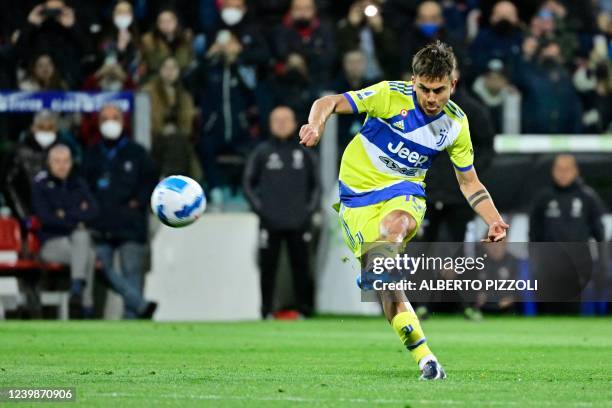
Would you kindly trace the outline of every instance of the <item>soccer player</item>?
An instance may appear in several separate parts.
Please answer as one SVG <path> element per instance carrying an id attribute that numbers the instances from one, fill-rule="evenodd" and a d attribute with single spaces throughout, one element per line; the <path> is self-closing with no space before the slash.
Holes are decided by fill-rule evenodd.
<path id="1" fill-rule="evenodd" d="M 412 63 L 413 74 L 412 81 L 384 81 L 361 90 L 323 97 L 315 101 L 309 114 L 308 123 L 301 127 L 299 135 L 302 144 L 309 147 L 317 145 L 324 130 L 326 121 L 332 113 L 366 113 L 367 117 L 360 131 L 345 149 L 340 166 L 339 184 L 341 204 L 339 210 L 345 241 L 358 259 L 368 254 L 362 254 L 362 244 L 372 242 L 406 243 L 414 237 L 423 219 L 425 211 L 425 175 L 435 156 L 446 149 L 454 166 L 460 189 L 475 212 L 481 216 L 489 227 L 487 241 L 503 241 L 509 227 L 499 214 L 487 190 L 479 180 L 473 165 L 473 152 L 466 114 L 449 98 L 458 81 L 451 75 L 457 63 L 452 48 L 438 41 L 422 48 L 414 57 Z M 418 318 L 403 292 L 380 294 L 384 314 L 419 366 L 422 380 L 444 379 L 447 375 L 429 348 Z"/>

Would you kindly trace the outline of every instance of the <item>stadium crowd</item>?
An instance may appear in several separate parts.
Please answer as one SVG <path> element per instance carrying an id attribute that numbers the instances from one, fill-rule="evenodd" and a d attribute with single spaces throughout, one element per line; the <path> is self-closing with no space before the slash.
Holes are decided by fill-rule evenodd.
<path id="1" fill-rule="evenodd" d="M 474 122 L 472 132 L 481 168 L 486 168 L 494 134 L 505 132 L 508 99 L 520 94 L 521 134 L 596 134 L 612 132 L 612 73 L 611 69 L 612 3 L 608 0 L 576 1 L 567 0 L 513 1 L 451 0 L 431 1 L 401 0 L 134 0 L 128 1 L 4 0 L 0 21 L 0 89 L 30 91 L 143 91 L 151 100 L 151 148 L 149 152 L 132 140 L 132 119 L 112 106 L 94 114 L 58 114 L 46 111 L 32 115 L 0 114 L 0 173 L 3 203 L 19 218 L 25 231 L 39 231 L 43 258 L 72 265 L 72 292 L 85 309 L 92 306 L 91 295 L 82 291 L 91 285 L 92 260 L 87 251 L 65 247 L 86 248 L 93 237 L 108 282 L 126 301 L 126 317 L 151 316 L 155 306 L 141 297 L 147 238 L 148 197 L 156 181 L 163 175 L 184 174 L 202 181 L 213 208 L 242 191 L 244 163 L 252 163 L 244 182 L 249 202 L 272 230 L 280 223 L 270 218 L 279 211 L 259 212 L 253 165 L 264 160 L 259 156 L 286 143 L 299 150 L 293 125 L 290 135 L 279 135 L 270 124 L 270 116 L 279 105 L 298 124 L 305 122 L 312 101 L 324 91 L 340 92 L 362 88 L 384 79 L 410 79 L 410 62 L 415 50 L 438 38 L 452 45 L 459 59 L 459 86 L 455 97 Z M 342 149 L 359 128 L 363 118 L 347 116 L 339 119 L 338 144 Z M 450 193 L 434 200 L 433 210 L 444 216 L 442 201 L 451 211 L 456 200 Z M 120 254 L 123 277 L 113 271 L 113 252 Z M 303 218 L 308 220 L 317 207 L 304 199 Z M 289 228 L 303 234 L 308 231 L 307 222 Z M 303 188 L 318 189 L 306 175 Z M 306 294 L 311 283 L 302 283 Z M 62 194 L 49 192 L 62 187 Z M 303 156 L 310 167 L 310 155 Z"/>

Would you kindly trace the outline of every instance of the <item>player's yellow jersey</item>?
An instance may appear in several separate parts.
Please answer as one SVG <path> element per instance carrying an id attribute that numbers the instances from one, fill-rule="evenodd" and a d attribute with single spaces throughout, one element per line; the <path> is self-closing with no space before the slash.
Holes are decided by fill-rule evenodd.
<path id="1" fill-rule="evenodd" d="M 467 171 L 473 167 L 473 151 L 467 118 L 464 112 L 452 101 L 448 102 L 441 113 L 434 117 L 430 117 L 424 114 L 418 105 L 412 82 L 396 81 L 384 81 L 361 90 L 346 92 L 344 95 L 351 105 L 355 113 L 367 113 L 366 119 L 359 133 L 354 137 L 345 150 L 342 158 L 339 177 L 340 200 L 347 207 L 362 207 L 403 195 L 425 197 L 425 176 L 435 157 L 443 151 L 447 151 L 455 167 L 461 171 Z"/>

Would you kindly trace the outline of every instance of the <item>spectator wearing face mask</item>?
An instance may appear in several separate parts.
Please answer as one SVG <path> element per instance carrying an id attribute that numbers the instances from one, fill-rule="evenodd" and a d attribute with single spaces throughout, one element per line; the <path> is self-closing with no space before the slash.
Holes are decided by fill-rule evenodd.
<path id="1" fill-rule="evenodd" d="M 162 176 L 167 176 L 175 174 L 181 174 L 197 179 L 201 176 L 195 157 L 195 153 L 191 140 L 195 111 L 193 99 L 189 93 L 180 82 L 180 70 L 178 63 L 174 57 L 167 57 L 162 64 L 158 75 L 142 89 L 150 95 L 151 109 L 152 154 Z"/>
<path id="2" fill-rule="evenodd" d="M 522 133 L 549 134 L 580 133 L 582 129 L 582 122 L 578 119 L 583 115 L 580 100 L 573 86 L 571 78 L 564 64 L 560 46 L 556 41 L 551 41 L 538 48 L 535 44 L 535 49 L 531 48 L 530 44 L 526 44 L 524 48 L 523 62 L 519 67 L 516 83 L 523 95 L 522 102 Z M 528 38 L 525 43 L 532 39 Z"/>
<path id="3" fill-rule="evenodd" d="M 31 204 L 31 197 L 32 181 L 36 175 L 45 169 L 45 162 L 47 153 L 52 146 L 58 143 L 65 144 L 71 148 L 73 157 L 78 161 L 80 157 L 80 149 L 72 137 L 67 133 L 59 130 L 58 123 L 58 117 L 50 111 L 44 110 L 35 115 L 30 130 L 25 136 L 23 140 L 16 145 L 12 153 L 8 155 L 8 161 L 3 182 L 3 191 L 9 202 L 14 212 L 20 220 L 25 220 L 32 215 Z"/>
<path id="4" fill-rule="evenodd" d="M 259 117 L 257 95 L 259 84 L 259 74 L 266 65 L 269 57 L 268 50 L 261 36 L 247 18 L 246 3 L 242 0 L 225 0 L 221 2 L 219 29 L 206 36 L 211 42 L 204 57 L 198 65 L 196 82 L 191 85 L 201 108 L 203 124 L 198 144 L 198 152 L 203 169 L 207 188 L 211 194 L 211 203 L 222 205 L 223 187 L 230 187 L 234 193 L 241 184 L 242 167 L 240 163 L 258 140 L 259 132 Z M 221 171 L 221 157 L 227 158 L 235 164 L 225 171 Z"/>
<path id="5" fill-rule="evenodd" d="M 274 47 L 279 63 L 276 68 L 276 72 L 282 75 L 285 71 L 301 69 L 305 68 L 306 75 L 310 78 L 314 86 L 319 88 L 329 80 L 332 70 L 336 63 L 336 52 L 335 37 L 333 27 L 317 15 L 317 9 L 314 0 L 292 0 L 290 9 L 276 33 Z M 298 58 L 302 61 L 298 64 L 291 63 Z"/>
<path id="6" fill-rule="evenodd" d="M 134 21 L 133 7 L 129 1 L 121 0 L 114 6 L 112 14 L 112 21 L 106 29 L 98 46 L 100 66 L 118 65 L 123 73 L 132 81 L 138 82 L 139 78 L 140 50 L 140 35 L 138 31 L 137 25 Z"/>
<path id="7" fill-rule="evenodd" d="M 227 61 L 237 62 L 241 64 L 245 82 L 252 82 L 254 88 L 258 78 L 263 78 L 267 71 L 270 55 L 268 47 L 264 37 L 261 33 L 262 29 L 252 20 L 245 0 L 221 0 L 219 4 L 218 16 L 215 26 L 205 32 L 205 41 L 207 45 L 206 55 L 207 59 L 222 57 Z"/>
<path id="8" fill-rule="evenodd" d="M 64 0 L 45 0 L 31 10 L 26 23 L 19 32 L 16 48 L 18 57 L 22 63 L 28 61 L 32 53 L 46 53 L 51 55 L 69 86 L 73 86 L 81 82 L 81 61 L 90 46 L 79 25 L 78 19 L 73 9 L 69 7 Z"/>
<path id="9" fill-rule="evenodd" d="M 155 26 L 153 30 L 143 35 L 141 43 L 142 58 L 147 78 L 153 75 L 158 71 L 163 60 L 169 56 L 174 56 L 178 62 L 181 69 L 185 69 L 190 66 L 194 60 L 194 55 L 192 45 L 193 33 L 188 29 L 183 29 L 180 24 L 176 11 L 169 9 L 163 9 L 158 14 Z"/>
<path id="10" fill-rule="evenodd" d="M 405 45 L 400 57 L 400 66 L 403 73 L 411 70 L 411 65 L 412 59 L 418 50 L 422 48 L 429 43 L 439 40 L 444 42 L 452 46 L 457 59 L 461 63 L 465 63 L 465 50 L 461 40 L 452 37 L 445 28 L 445 21 L 442 8 L 436 1 L 425 1 L 418 6 L 413 26 L 414 28 L 410 30 L 402 30 L 403 35 L 401 37 L 400 43 Z"/>
<path id="11" fill-rule="evenodd" d="M 68 89 L 68 86 L 58 71 L 53 59 L 49 54 L 41 54 L 35 56 L 32 60 L 27 75 L 19 84 L 20 90 L 32 92 L 54 90 L 59 91 Z"/>
<path id="12" fill-rule="evenodd" d="M 75 174 L 70 149 L 64 144 L 56 144 L 48 150 L 47 169 L 35 177 L 32 194 L 32 204 L 34 212 L 41 224 L 40 237 L 42 245 L 40 255 L 45 262 L 54 262 L 70 265 L 71 282 L 70 297 L 71 317 L 93 317 L 93 292 L 95 257 L 92 240 L 88 227 L 98 214 L 98 207 L 84 179 Z"/>
<path id="13" fill-rule="evenodd" d="M 83 172 L 94 197 L 99 204 L 100 214 L 92 225 L 97 239 L 97 254 L 103 265 L 104 273 L 111 287 L 122 296 L 125 304 L 124 317 L 150 318 L 155 310 L 156 304 L 145 300 L 142 296 L 145 252 L 148 236 L 148 220 L 150 196 L 158 178 L 152 159 L 143 147 L 129 139 L 124 131 L 122 113 L 118 107 L 108 104 L 99 113 L 100 131 L 104 139 L 87 151 L 83 165 Z M 122 274 L 118 274 L 113 267 L 114 253 L 118 251 Z"/>
<path id="14" fill-rule="evenodd" d="M 394 40 L 394 36 L 388 24 L 385 24 L 378 1 L 358 0 L 351 5 L 347 17 L 339 21 L 336 32 L 338 44 L 338 52 L 344 55 L 351 50 L 360 49 L 366 56 L 366 77 L 370 80 L 383 76 L 388 77 L 398 76 L 399 72 L 394 61 L 397 55 Z"/>
<path id="15" fill-rule="evenodd" d="M 473 74 L 477 75 L 485 71 L 487 63 L 493 59 L 501 59 L 512 72 L 513 62 L 520 61 L 521 48 L 524 37 L 516 6 L 512 2 L 503 0 L 494 5 L 489 21 L 490 26 L 485 28 L 480 29 L 476 37 L 470 47 L 469 52 Z"/>

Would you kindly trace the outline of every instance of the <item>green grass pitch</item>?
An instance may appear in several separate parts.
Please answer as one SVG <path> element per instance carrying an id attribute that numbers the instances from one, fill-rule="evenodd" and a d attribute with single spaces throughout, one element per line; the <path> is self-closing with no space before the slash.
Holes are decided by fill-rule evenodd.
<path id="1" fill-rule="evenodd" d="M 78 403 L 57 404 L 51 406 L 124 407 L 175 406 L 241 406 L 286 406 L 495 407 L 515 407 L 612 406 L 612 318 L 488 318 L 480 323 L 467 322 L 457 317 L 437 317 L 423 323 L 430 345 L 444 365 L 450 378 L 442 382 L 421 382 L 415 365 L 383 318 L 326 317 L 296 322 L 193 323 L 108 322 L 0 322 L 0 387 L 27 387 L 76 386 Z M 20 407 L 42 405 L 19 403 Z"/>

